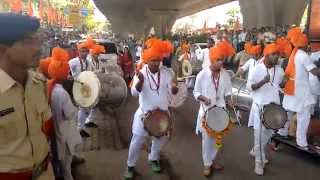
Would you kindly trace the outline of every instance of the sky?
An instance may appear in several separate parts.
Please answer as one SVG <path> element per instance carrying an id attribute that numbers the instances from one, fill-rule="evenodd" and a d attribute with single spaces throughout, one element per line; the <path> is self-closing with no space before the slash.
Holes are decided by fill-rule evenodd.
<path id="1" fill-rule="evenodd" d="M 215 27 L 217 21 L 221 24 L 225 24 L 227 22 L 227 18 L 225 15 L 228 10 L 233 9 L 239 9 L 240 11 L 240 6 L 238 1 L 234 1 L 229 3 L 211 8 L 206 10 L 201 11 L 192 15 L 188 16 L 178 19 L 175 23 L 173 27 L 173 30 L 177 29 L 175 28 L 183 27 L 186 23 L 193 24 L 196 29 L 198 29 L 203 28 L 205 20 L 206 22 L 207 20 L 207 27 Z M 96 20 L 102 21 L 106 21 L 106 17 L 100 12 L 98 8 L 95 8 L 94 13 Z M 240 22 L 242 22 L 242 16 L 240 16 Z M 192 20 L 192 16 L 194 17 L 193 23 Z M 91 1 L 94 5 L 93 0 L 91 0 Z"/>
<path id="2" fill-rule="evenodd" d="M 215 27 L 216 23 L 218 22 L 221 24 L 225 24 L 227 23 L 227 19 L 226 12 L 231 9 L 239 9 L 240 11 L 240 6 L 238 1 L 234 1 L 229 3 L 218 6 L 205 10 L 199 12 L 195 14 L 178 19 L 175 23 L 173 27 L 173 30 L 183 27 L 185 24 L 190 23 L 188 24 L 193 24 L 195 29 L 199 29 L 204 27 L 204 22 L 207 21 L 207 27 Z M 240 15 L 240 22 L 242 22 L 242 15 Z M 193 17 L 194 18 L 193 23 L 191 17 Z"/>

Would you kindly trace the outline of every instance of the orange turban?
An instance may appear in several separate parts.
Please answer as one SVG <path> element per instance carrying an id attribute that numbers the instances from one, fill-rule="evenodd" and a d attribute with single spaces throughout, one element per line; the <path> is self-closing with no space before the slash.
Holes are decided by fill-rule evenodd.
<path id="1" fill-rule="evenodd" d="M 65 50 L 61 48 L 57 47 L 55 47 L 54 49 L 53 47 L 52 54 L 53 55 L 51 55 L 53 59 L 63 61 L 68 61 L 69 59 L 69 53 Z"/>
<path id="2" fill-rule="evenodd" d="M 42 59 L 40 60 L 39 65 L 39 69 L 44 75 L 48 76 L 48 68 L 50 64 L 51 60 L 51 59 L 49 56 L 48 58 Z"/>
<path id="3" fill-rule="evenodd" d="M 102 54 L 100 53 L 105 53 L 105 47 L 101 45 L 94 45 L 90 50 L 90 54 L 95 55 Z"/>
<path id="4" fill-rule="evenodd" d="M 88 37 L 85 42 L 78 44 L 77 43 L 77 48 L 80 49 L 84 48 L 89 49 L 90 49 L 95 45 L 95 41 L 90 37 Z"/>
<path id="5" fill-rule="evenodd" d="M 58 80 L 66 80 L 69 74 L 70 68 L 69 70 L 69 65 L 67 61 L 61 61 L 53 59 L 52 60 L 49 66 L 48 71 L 49 76 L 53 79 Z"/>
<path id="6" fill-rule="evenodd" d="M 52 59 L 48 68 L 48 72 L 49 76 L 53 79 L 60 80 L 66 80 L 69 74 L 69 66 L 68 64 L 69 56 L 67 51 L 61 48 L 54 48 L 52 52 Z"/>
<path id="7" fill-rule="evenodd" d="M 292 28 L 288 31 L 287 36 L 288 39 L 291 40 L 291 38 L 295 37 L 297 34 L 301 34 L 302 32 L 302 31 L 299 27 L 295 27 L 293 28 Z"/>
<path id="8" fill-rule="evenodd" d="M 253 46 L 251 42 L 246 42 L 244 48 L 246 53 L 249 54 L 250 54 L 250 50 L 252 46 Z"/>
<path id="9" fill-rule="evenodd" d="M 276 41 L 276 43 L 278 47 L 279 53 L 283 56 L 288 58 L 290 55 L 292 51 L 292 47 L 290 43 L 286 38 L 282 37 L 280 39 L 279 37 Z"/>
<path id="10" fill-rule="evenodd" d="M 223 55 L 223 58 L 225 58 L 235 55 L 235 50 L 232 45 L 228 42 L 227 41 L 223 41 L 219 43 L 218 42 L 217 46 L 219 50 L 220 50 Z"/>
<path id="11" fill-rule="evenodd" d="M 307 34 L 300 33 L 302 34 L 297 34 L 297 36 L 291 38 L 291 41 L 294 47 L 300 48 L 305 47 L 308 45 L 308 39 L 306 35 Z"/>
<path id="12" fill-rule="evenodd" d="M 274 53 L 277 53 L 278 52 L 278 48 L 276 44 L 275 43 L 271 43 L 271 44 L 266 45 L 264 49 L 264 56 L 270 55 Z"/>
<path id="13" fill-rule="evenodd" d="M 171 48 L 168 48 L 168 42 L 153 38 L 154 39 L 149 39 L 149 42 L 145 44 L 150 47 L 148 48 L 143 50 L 142 55 L 143 64 L 144 63 L 146 63 L 151 60 L 155 60 L 162 61 L 163 59 L 166 55 L 171 53 Z"/>
<path id="14" fill-rule="evenodd" d="M 224 59 L 224 56 L 221 50 L 216 46 L 211 48 L 210 47 L 209 53 L 209 57 L 212 63 L 217 62 L 215 61 L 220 60 Z"/>
<path id="15" fill-rule="evenodd" d="M 148 39 L 145 43 L 146 47 L 148 48 L 152 47 L 152 46 L 160 41 L 159 39 L 155 38 L 152 38 Z"/>
<path id="16" fill-rule="evenodd" d="M 255 45 L 257 46 L 252 46 L 250 49 L 248 54 L 253 55 L 260 55 L 262 50 L 261 45 Z"/>

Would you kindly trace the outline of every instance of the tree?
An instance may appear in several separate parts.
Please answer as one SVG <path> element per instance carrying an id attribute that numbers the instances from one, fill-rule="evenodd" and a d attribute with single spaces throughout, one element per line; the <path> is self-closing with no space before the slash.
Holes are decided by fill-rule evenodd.
<path id="1" fill-rule="evenodd" d="M 227 21 L 229 26 L 229 27 L 233 27 L 238 17 L 239 19 L 240 17 L 240 10 L 237 8 L 234 8 L 230 9 L 230 10 L 226 12 L 226 14 L 228 17 Z"/>

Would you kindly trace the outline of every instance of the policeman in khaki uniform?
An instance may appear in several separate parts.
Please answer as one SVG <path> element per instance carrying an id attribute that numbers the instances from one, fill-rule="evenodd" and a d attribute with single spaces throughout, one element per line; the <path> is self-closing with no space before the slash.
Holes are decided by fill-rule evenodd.
<path id="1" fill-rule="evenodd" d="M 49 108 L 45 85 L 44 81 L 40 79 L 38 75 L 30 69 L 37 66 L 40 53 L 40 41 L 38 37 L 37 31 L 40 25 L 38 20 L 27 16 L 9 13 L 0 13 L 0 27 L 5 27 L 0 32 L 0 180 L 29 180 L 33 179 L 40 180 L 54 180 L 52 168 L 48 159 L 49 147 L 47 139 L 50 134 L 51 120 L 51 112 Z"/>

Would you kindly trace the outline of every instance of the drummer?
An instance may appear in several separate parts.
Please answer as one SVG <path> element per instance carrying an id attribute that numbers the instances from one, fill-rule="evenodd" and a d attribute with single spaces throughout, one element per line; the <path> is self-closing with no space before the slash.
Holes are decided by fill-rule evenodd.
<path id="1" fill-rule="evenodd" d="M 99 59 L 99 55 L 105 53 L 105 51 L 106 51 L 104 46 L 95 44 L 95 45 L 92 46 L 89 51 L 90 53 L 88 60 L 89 63 L 88 70 L 95 72 L 101 72 L 102 70 L 102 64 L 100 60 Z"/>
<path id="2" fill-rule="evenodd" d="M 210 58 L 211 64 L 210 66 L 204 68 L 197 76 L 195 84 L 194 93 L 195 98 L 202 104 L 200 107 L 197 120 L 196 133 L 197 135 L 200 131 L 202 134 L 202 156 L 204 165 L 203 176 L 210 176 L 212 172 L 212 169 L 217 170 L 222 170 L 223 166 L 218 164 L 215 160 L 219 148 L 215 146 L 216 142 L 215 138 L 210 136 L 207 133 L 201 125 L 201 121 L 204 116 L 204 107 L 208 107 L 215 106 L 224 107 L 226 106 L 225 99 L 226 96 L 231 94 L 232 87 L 231 84 L 231 79 L 229 75 L 223 67 L 223 62 L 228 56 L 232 56 L 235 52 L 231 45 L 225 44 L 228 42 L 220 42 L 214 47 L 210 48 L 209 54 Z"/>
<path id="3" fill-rule="evenodd" d="M 95 43 L 91 38 L 88 38 L 86 41 L 77 45 L 79 56 L 69 61 L 69 65 L 71 74 L 74 78 L 81 72 L 89 70 L 89 63 L 88 59 L 89 49 L 93 47 Z M 78 118 L 78 126 L 80 130 L 80 133 L 82 137 L 86 138 L 90 137 L 89 133 L 84 130 L 85 126 L 85 122 L 88 117 L 90 113 L 90 109 L 80 108 L 79 107 Z"/>
<path id="4" fill-rule="evenodd" d="M 130 179 L 134 178 L 135 167 L 141 151 L 143 145 L 148 134 L 144 128 L 143 124 L 142 119 L 145 113 L 158 109 L 164 110 L 168 111 L 168 96 L 170 91 L 174 94 L 178 93 L 178 88 L 171 83 L 173 78 L 172 74 L 163 67 L 160 67 L 160 64 L 164 57 L 164 53 L 161 48 L 163 46 L 163 42 L 160 40 L 156 40 L 149 48 L 144 50 L 142 60 L 145 64 L 139 72 L 134 76 L 133 83 L 131 89 L 132 95 L 139 97 L 139 107 L 135 113 L 132 128 L 132 134 L 133 134 L 130 145 L 127 163 L 127 169 L 124 175 L 125 179 Z M 148 158 L 150 162 L 151 170 L 156 173 L 160 173 L 161 169 L 159 162 L 159 155 L 163 145 L 164 145 L 167 140 L 167 135 L 159 138 L 153 138 L 152 143 L 151 151 Z"/>
<path id="5" fill-rule="evenodd" d="M 280 85 L 283 79 L 284 72 L 280 65 L 277 65 L 279 56 L 278 49 L 277 45 L 273 43 L 266 46 L 264 50 L 264 57 L 263 63 L 258 64 L 254 69 L 251 75 L 248 80 L 248 83 L 252 91 L 252 99 L 253 101 L 250 116 L 254 129 L 254 150 L 252 154 L 255 156 L 255 167 L 254 172 L 258 175 L 263 175 L 264 171 L 264 167 L 268 162 L 265 153 L 265 149 L 267 144 L 270 139 L 272 134 L 272 130 L 267 130 L 262 124 L 260 117 L 260 113 L 264 105 L 272 103 L 280 104 L 280 98 L 279 93 Z"/>

